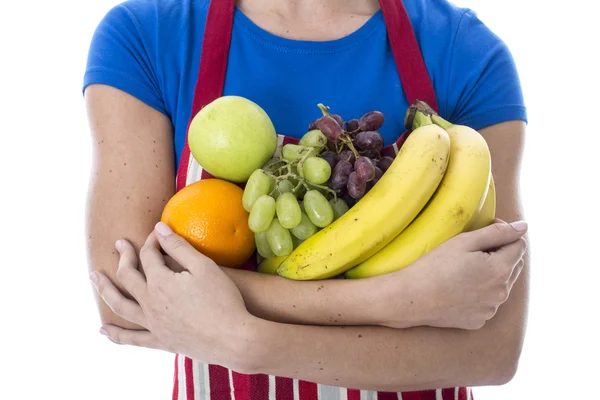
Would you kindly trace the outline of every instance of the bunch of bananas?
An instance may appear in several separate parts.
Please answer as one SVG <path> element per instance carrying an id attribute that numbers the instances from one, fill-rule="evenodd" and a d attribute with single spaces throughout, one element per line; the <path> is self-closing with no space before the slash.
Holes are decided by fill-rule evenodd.
<path id="1" fill-rule="evenodd" d="M 264 260 L 259 266 L 259 272 L 272 273 L 294 280 L 316 280 L 337 277 L 343 274 L 347 278 L 364 278 L 396 271 L 408 266 L 424 254 L 461 232 L 477 229 L 490 224 L 495 216 L 495 191 L 489 150 L 485 139 L 475 130 L 465 125 L 454 125 L 441 118 L 426 103 L 417 101 L 409 108 L 405 123 L 411 132 L 389 168 L 373 188 L 347 212 L 330 225 L 307 239 L 288 256 Z"/>

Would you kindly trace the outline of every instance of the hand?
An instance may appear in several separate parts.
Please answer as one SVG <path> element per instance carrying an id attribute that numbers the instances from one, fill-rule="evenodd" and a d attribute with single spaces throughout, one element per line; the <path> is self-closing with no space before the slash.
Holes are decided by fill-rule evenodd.
<path id="1" fill-rule="evenodd" d="M 449 240 L 423 256 L 412 265 L 396 273 L 402 273 L 401 279 L 409 281 L 415 289 L 413 293 L 415 305 L 420 311 L 423 325 L 467 329 L 471 330 L 480 328 L 495 315 L 500 305 L 508 299 L 509 294 L 523 267 L 523 258 L 526 248 L 526 243 L 523 237 L 527 229 L 525 224 L 514 226 L 498 219 L 489 226 L 475 231 L 462 233 Z"/>
<path id="2" fill-rule="evenodd" d="M 231 365 L 236 363 L 244 343 L 244 324 L 253 317 L 247 312 L 242 296 L 236 286 L 213 261 L 196 250 L 181 237 L 171 231 L 166 225 L 158 223 L 155 231 L 150 234 L 140 252 L 141 271 L 137 269 L 138 260 L 134 248 L 124 239 L 116 243 L 120 256 L 117 278 L 125 290 L 131 294 L 134 300 L 126 298 L 104 274 L 96 273 L 91 277 L 100 295 L 117 315 L 145 328 L 147 330 L 128 330 L 111 325 L 103 326 L 104 333 L 115 343 L 140 346 L 184 354 L 207 363 L 216 363 L 222 365 Z M 164 256 L 160 251 L 161 246 L 168 255 Z M 181 266 L 176 270 L 172 270 L 173 266 Z"/>

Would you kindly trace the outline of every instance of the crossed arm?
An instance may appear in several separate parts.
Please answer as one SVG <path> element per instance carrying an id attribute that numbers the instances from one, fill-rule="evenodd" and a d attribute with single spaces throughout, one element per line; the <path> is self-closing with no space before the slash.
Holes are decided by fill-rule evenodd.
<path id="1" fill-rule="evenodd" d="M 231 361 L 230 367 L 245 372 L 258 372 L 291 377 L 338 386 L 391 391 L 408 391 L 443 387 L 503 384 L 511 379 L 516 370 L 525 331 L 528 289 L 528 255 L 525 254 L 523 271 L 513 287 L 510 296 L 498 309 L 494 317 L 479 329 L 470 330 L 423 326 L 411 308 L 410 283 L 398 276 L 354 281 L 293 282 L 277 277 L 223 268 L 239 289 L 249 312 L 258 317 L 247 332 L 253 340 L 255 352 Z M 128 95 L 106 86 L 91 86 L 86 94 L 95 151 L 88 210 L 88 245 L 91 270 L 102 272 L 118 285 L 116 274 L 119 258 L 114 249 L 115 240 L 126 237 L 138 251 L 159 217 L 164 204 L 174 192 L 174 169 L 171 125 L 167 118 Z M 492 126 L 481 131 L 490 147 L 497 192 L 497 216 L 507 222 L 522 219 L 518 188 L 518 175 L 524 135 L 524 124 L 515 121 Z M 98 296 L 97 301 L 103 323 L 137 329 L 141 327 L 117 316 Z M 386 304 L 397 285 L 406 284 L 406 292 L 398 290 L 393 305 L 393 318 Z"/>

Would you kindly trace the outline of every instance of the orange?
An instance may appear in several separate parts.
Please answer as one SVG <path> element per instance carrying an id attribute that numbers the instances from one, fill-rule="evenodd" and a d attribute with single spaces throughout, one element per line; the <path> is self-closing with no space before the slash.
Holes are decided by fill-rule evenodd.
<path id="1" fill-rule="evenodd" d="M 209 257 L 219 265 L 232 268 L 238 268 L 249 259 L 255 250 L 255 244 L 254 233 L 248 228 L 248 221 L 249 213 L 243 208 L 242 201 L 243 189 L 233 183 L 220 179 L 212 178 L 198 181 L 187 186 L 176 193 L 167 203 L 162 214 L 161 221 L 168 225 L 172 230 L 184 238 L 201 253 Z"/>

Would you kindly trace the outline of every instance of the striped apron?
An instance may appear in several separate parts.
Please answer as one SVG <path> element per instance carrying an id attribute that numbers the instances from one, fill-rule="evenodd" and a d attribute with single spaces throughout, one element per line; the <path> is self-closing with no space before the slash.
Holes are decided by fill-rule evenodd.
<path id="1" fill-rule="evenodd" d="M 246 375 L 215 365 L 206 365 L 182 355 L 177 354 L 175 360 L 175 370 L 172 400 L 392 400 L 472 400 L 471 388 L 459 387 L 400 393 L 367 391 L 319 384 L 301 380 L 260 374 Z M 205 106 L 222 95 L 225 80 L 235 4 L 235 0 L 212 0 L 209 7 L 203 40 L 201 58 L 188 127 L 195 115 Z M 418 99 L 425 101 L 437 111 L 437 104 L 433 86 L 426 68 L 408 16 L 401 0 L 379 0 L 388 33 L 388 37 L 405 94 L 410 104 Z M 176 178 L 177 191 L 198 180 L 213 178 L 192 156 L 186 139 Z M 409 133 L 403 132 L 394 144 L 384 147 L 383 155 L 395 156 Z M 276 155 L 280 154 L 281 148 L 288 143 L 297 144 L 299 140 L 279 133 Z M 254 270 L 258 259 L 254 257 L 246 262 L 244 268 Z"/>

